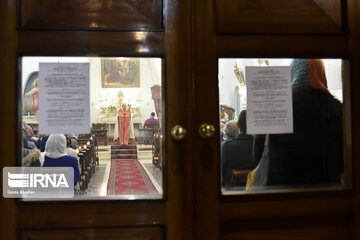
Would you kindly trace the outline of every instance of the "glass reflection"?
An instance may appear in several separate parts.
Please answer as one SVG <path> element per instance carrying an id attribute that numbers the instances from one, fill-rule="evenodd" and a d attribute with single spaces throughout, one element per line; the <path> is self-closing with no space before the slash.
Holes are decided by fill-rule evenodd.
<path id="1" fill-rule="evenodd" d="M 95 199 L 103 198 L 110 199 L 160 199 L 163 195 L 163 174 L 164 158 L 163 149 L 164 113 L 162 107 L 162 58 L 128 58 L 124 57 L 114 58 L 82 57 L 23 57 L 21 61 L 22 65 L 21 73 L 23 98 L 22 107 L 22 166 L 70 166 L 74 168 L 75 196 L 72 200 Z M 90 107 L 90 124 L 88 133 L 76 133 L 62 132 L 58 134 L 39 133 L 39 105 L 43 104 L 40 92 L 47 89 L 39 89 L 39 74 L 39 63 L 89 63 L 90 67 Z"/>
<path id="2" fill-rule="evenodd" d="M 233 194 L 237 191 L 251 191 L 271 189 L 306 188 L 311 187 L 339 186 L 343 185 L 343 149 L 342 96 L 342 60 L 335 59 L 219 59 L 219 85 L 221 144 L 221 181 L 223 194 Z M 259 66 L 265 69 L 270 66 L 289 66 L 291 73 L 291 85 L 293 120 L 293 133 L 283 134 L 274 134 L 266 133 L 253 135 L 247 134 L 246 122 L 255 120 L 250 118 L 246 120 L 248 108 L 247 97 L 247 77 L 246 66 Z M 266 101 L 273 101 L 273 98 Z"/>

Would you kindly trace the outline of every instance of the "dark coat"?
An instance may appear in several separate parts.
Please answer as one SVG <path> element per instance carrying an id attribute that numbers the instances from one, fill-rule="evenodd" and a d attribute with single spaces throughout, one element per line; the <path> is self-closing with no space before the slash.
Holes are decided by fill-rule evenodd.
<path id="1" fill-rule="evenodd" d="M 253 169 L 255 166 L 252 159 L 252 153 L 253 137 L 250 135 L 238 134 L 235 138 L 231 140 L 224 143 L 222 147 L 221 161 L 222 177 L 222 184 L 224 187 L 228 187 L 232 185 L 231 182 L 232 170 Z"/>
<path id="2" fill-rule="evenodd" d="M 293 102 L 294 130 L 294 134 L 271 134 L 269 140 L 270 164 L 270 168 L 267 181 L 267 185 L 296 185 L 319 184 L 333 184 L 340 183 L 340 175 L 343 171 L 343 155 L 342 104 L 330 94 L 324 91 L 310 87 L 293 90 Z M 256 164 L 260 160 L 263 148 L 264 136 L 255 137 L 254 144 L 254 160 Z"/>

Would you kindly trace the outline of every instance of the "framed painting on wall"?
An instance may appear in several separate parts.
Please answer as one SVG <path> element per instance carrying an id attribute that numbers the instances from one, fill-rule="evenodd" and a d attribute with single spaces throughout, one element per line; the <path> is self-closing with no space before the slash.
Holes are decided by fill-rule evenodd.
<path id="1" fill-rule="evenodd" d="M 140 87 L 140 60 L 136 58 L 107 58 L 101 60 L 102 80 L 102 88 L 131 88 Z"/>
<path id="2" fill-rule="evenodd" d="M 235 118 L 235 109 L 226 105 L 222 105 L 221 103 L 220 108 L 220 120 L 225 123 L 231 120 L 234 120 Z"/>
<path id="3" fill-rule="evenodd" d="M 27 81 L 24 89 L 23 98 L 23 116 L 29 117 L 34 116 L 38 114 L 39 98 L 39 94 L 38 90 L 39 90 L 38 84 L 39 78 L 39 72 L 35 72 L 31 73 Z"/>

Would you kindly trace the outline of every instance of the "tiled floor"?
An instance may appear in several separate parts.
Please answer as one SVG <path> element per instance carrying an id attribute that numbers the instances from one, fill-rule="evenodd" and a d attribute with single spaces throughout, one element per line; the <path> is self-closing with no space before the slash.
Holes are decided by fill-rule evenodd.
<path id="1" fill-rule="evenodd" d="M 101 164 L 98 166 L 96 166 L 95 174 L 91 177 L 88 187 L 85 191 L 84 195 L 89 196 L 101 196 L 101 192 L 103 184 L 104 177 L 106 168 L 106 164 Z"/>
<path id="2" fill-rule="evenodd" d="M 162 174 L 162 169 L 161 171 L 158 167 L 157 169 L 152 162 L 148 163 L 142 163 L 143 166 L 148 170 L 148 174 L 152 176 L 154 178 L 158 185 L 162 187 L 162 181 L 163 183 Z"/>
<path id="3" fill-rule="evenodd" d="M 96 173 L 91 179 L 87 189 L 84 195 L 87 196 L 106 196 L 107 190 L 107 185 L 109 177 L 111 161 L 111 146 L 109 145 L 107 146 L 99 146 L 98 156 L 99 156 L 100 165 L 96 167 Z M 152 156 L 151 146 L 146 148 L 146 145 L 142 145 L 138 150 L 139 161 L 142 165 L 146 171 L 154 185 L 160 194 L 162 194 L 162 171 L 154 166 L 152 163 L 151 155 Z"/>

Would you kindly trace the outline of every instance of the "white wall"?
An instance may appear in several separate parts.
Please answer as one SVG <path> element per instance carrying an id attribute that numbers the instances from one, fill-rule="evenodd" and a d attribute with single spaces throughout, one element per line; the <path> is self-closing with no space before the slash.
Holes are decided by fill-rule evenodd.
<path id="1" fill-rule="evenodd" d="M 161 80 L 161 58 L 140 58 L 140 88 L 101 88 L 101 58 L 97 57 L 22 57 L 22 92 L 24 91 L 25 85 L 27 80 L 32 73 L 39 70 L 39 62 L 90 62 L 90 106 L 91 122 L 99 122 L 99 118 L 101 109 L 101 106 L 108 106 L 113 105 L 117 106 L 118 98 L 117 100 L 118 91 L 121 89 L 124 95 L 124 99 L 125 103 L 130 104 L 134 107 L 140 106 L 142 123 L 149 117 L 151 112 L 155 112 L 154 102 L 151 97 L 151 92 L 150 88 L 154 85 L 162 85 Z"/>
<path id="2" fill-rule="evenodd" d="M 226 105 L 235 109 L 236 111 L 236 97 L 234 93 L 236 86 L 240 87 L 236 78 L 234 72 L 236 59 L 220 59 L 218 67 L 219 67 L 219 71 L 218 75 L 219 79 L 219 104 Z"/>
<path id="3" fill-rule="evenodd" d="M 325 68 L 327 80 L 328 88 L 331 93 L 340 101 L 343 102 L 342 83 L 341 78 L 342 80 L 342 60 L 340 59 L 326 59 L 328 60 L 323 60 Z"/>

